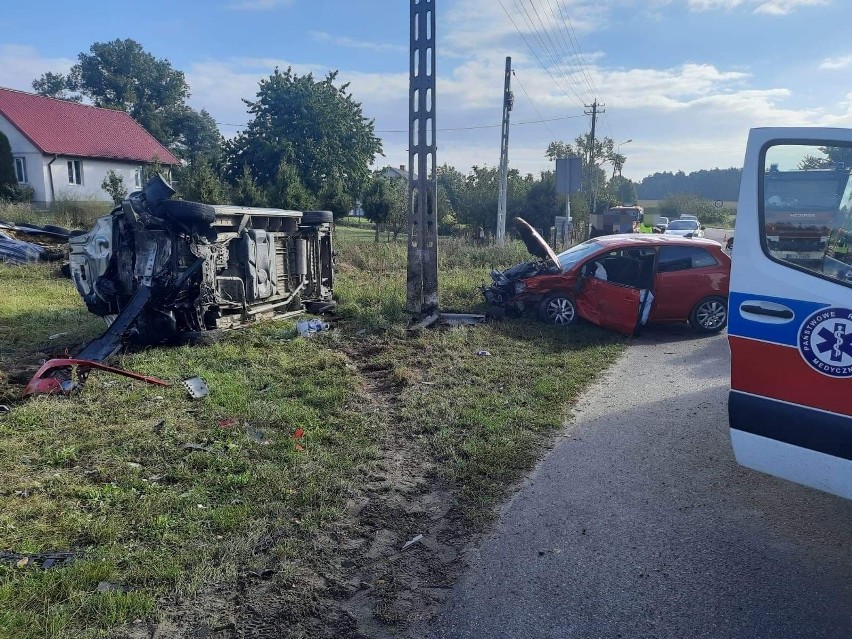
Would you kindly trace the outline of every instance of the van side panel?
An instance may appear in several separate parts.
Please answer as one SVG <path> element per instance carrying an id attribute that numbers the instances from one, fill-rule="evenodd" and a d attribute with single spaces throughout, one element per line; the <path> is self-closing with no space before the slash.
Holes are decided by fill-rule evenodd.
<path id="1" fill-rule="evenodd" d="M 732 445 L 739 464 L 852 499 L 852 379 L 847 370 L 820 370 L 814 356 L 808 362 L 809 349 L 831 348 L 837 337 L 819 337 L 827 329 L 817 321 L 824 315 L 836 313 L 846 327 L 852 303 L 852 290 L 846 286 L 778 263 L 765 254 L 761 242 L 759 203 L 763 173 L 762 150 L 771 143 L 820 145 L 832 141 L 852 144 L 852 129 L 775 128 L 750 131 L 741 185 L 732 262 L 728 328 L 732 370 L 729 412 Z M 843 341 L 839 348 L 848 349 L 848 341 Z"/>

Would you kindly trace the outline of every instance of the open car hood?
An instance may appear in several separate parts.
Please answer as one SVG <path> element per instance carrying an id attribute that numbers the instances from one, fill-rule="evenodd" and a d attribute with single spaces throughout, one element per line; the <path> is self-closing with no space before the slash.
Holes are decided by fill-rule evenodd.
<path id="1" fill-rule="evenodd" d="M 514 222 L 520 235 L 528 250 L 532 255 L 545 260 L 550 260 L 554 265 L 558 265 L 558 260 L 554 251 L 535 229 L 526 221 L 522 218 L 515 218 Z"/>

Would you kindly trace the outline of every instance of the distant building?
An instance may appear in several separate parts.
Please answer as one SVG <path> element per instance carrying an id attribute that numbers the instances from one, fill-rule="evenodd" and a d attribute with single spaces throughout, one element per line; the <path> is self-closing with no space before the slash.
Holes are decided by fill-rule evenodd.
<path id="1" fill-rule="evenodd" d="M 33 187 L 33 204 L 44 207 L 57 199 L 110 201 L 111 197 L 100 186 L 111 169 L 121 176 L 129 192 L 142 186 L 144 165 L 159 161 L 165 173 L 170 174 L 171 168 L 179 164 L 179 160 L 125 112 L 86 105 L 0 87 L 0 131 L 9 138 L 18 182 Z"/>
<path id="2" fill-rule="evenodd" d="M 387 179 L 393 180 L 402 179 L 408 181 L 408 172 L 405 165 L 400 165 L 399 168 L 388 166 L 381 170 L 381 175 Z"/>

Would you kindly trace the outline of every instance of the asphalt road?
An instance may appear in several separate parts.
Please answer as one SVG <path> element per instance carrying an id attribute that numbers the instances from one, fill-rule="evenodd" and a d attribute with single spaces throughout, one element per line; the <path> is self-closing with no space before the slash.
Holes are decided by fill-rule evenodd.
<path id="1" fill-rule="evenodd" d="M 852 638 L 852 502 L 737 467 L 730 449 L 726 411 L 730 359 L 725 335 L 699 338 L 686 327 L 649 329 L 579 404 L 561 439 L 503 510 L 494 531 L 469 558 L 470 568 L 455 587 L 438 617 L 428 627 L 416 629 L 412 636 L 439 638 L 725 638 Z"/>

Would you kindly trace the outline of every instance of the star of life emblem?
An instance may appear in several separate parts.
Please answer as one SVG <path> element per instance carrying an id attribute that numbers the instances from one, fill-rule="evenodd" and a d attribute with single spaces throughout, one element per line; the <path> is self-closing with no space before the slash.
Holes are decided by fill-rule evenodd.
<path id="1" fill-rule="evenodd" d="M 852 310 L 838 307 L 830 307 L 816 312 L 806 319 L 799 330 L 798 343 L 800 352 L 807 363 L 816 370 L 825 375 L 838 378 L 852 378 Z"/>

